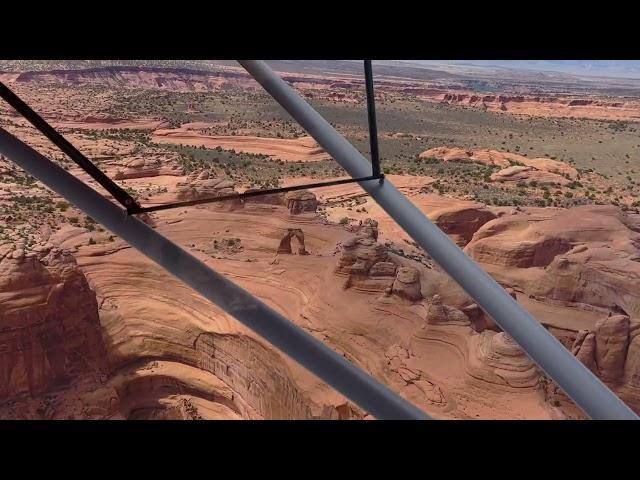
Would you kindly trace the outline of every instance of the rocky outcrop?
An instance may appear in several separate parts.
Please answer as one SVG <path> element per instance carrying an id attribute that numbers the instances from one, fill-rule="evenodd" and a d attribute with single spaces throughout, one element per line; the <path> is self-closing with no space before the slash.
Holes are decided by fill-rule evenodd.
<path id="1" fill-rule="evenodd" d="M 195 173 L 188 176 L 185 182 L 179 182 L 176 186 L 176 195 L 177 199 L 186 201 L 191 200 L 197 200 L 205 198 L 216 197 L 230 195 L 237 193 L 234 189 L 234 183 L 232 180 L 223 178 L 215 178 L 210 176 L 209 172 L 205 171 L 199 173 Z"/>
<path id="2" fill-rule="evenodd" d="M 640 321 L 632 320 L 627 315 L 611 315 L 598 321 L 592 330 L 583 330 L 578 333 L 571 350 L 576 357 L 610 387 L 624 401 L 637 413 L 640 413 Z M 554 382 L 547 388 L 547 400 L 553 405 L 561 408 L 562 413 L 570 418 L 584 418 L 583 414 Z"/>
<path id="3" fill-rule="evenodd" d="M 585 304 L 628 315 L 633 318 L 640 316 L 640 261 L 640 235 L 635 219 L 614 206 L 582 206 L 569 209 L 529 208 L 512 215 L 506 215 L 489 222 L 478 230 L 471 241 L 465 248 L 465 252 L 477 261 L 499 281 L 515 286 L 526 294 L 564 304 Z"/>
<path id="4" fill-rule="evenodd" d="M 469 354 L 468 371 L 473 376 L 492 383 L 498 383 L 512 387 L 520 388 L 537 386 L 540 379 L 540 374 L 536 366 L 509 334 L 503 331 L 496 332 L 489 329 L 491 327 L 497 327 L 493 321 L 485 314 L 487 328 L 478 335 L 472 335 L 469 344 Z M 517 300 L 516 292 L 509 287 L 504 288 L 513 299 Z"/>
<path id="5" fill-rule="evenodd" d="M 388 254 L 387 247 L 377 242 L 372 237 L 374 231 L 372 222 L 356 236 L 343 242 L 340 246 L 340 254 L 335 269 L 335 273 L 348 276 L 344 286 L 346 288 L 355 287 L 363 291 L 378 292 L 385 292 L 413 302 L 422 299 L 420 274 L 414 267 L 397 265 Z"/>
<path id="6" fill-rule="evenodd" d="M 305 190 L 298 191 L 291 191 L 286 193 L 284 197 L 284 203 L 291 215 L 296 215 L 308 212 L 315 212 L 318 206 L 318 202 L 316 196 L 312 192 Z"/>
<path id="7" fill-rule="evenodd" d="M 573 354 L 603 380 L 610 382 L 616 382 L 623 378 L 625 371 L 625 366 L 629 350 L 630 330 L 630 320 L 628 316 L 620 315 L 614 315 L 597 322 L 593 331 L 583 330 L 577 336 L 572 349 Z"/>
<path id="8" fill-rule="evenodd" d="M 552 173 L 574 180 L 578 177 L 578 171 L 573 167 L 563 162 L 546 158 L 534 158 L 530 159 L 524 156 L 519 162 L 527 166 L 534 168 L 539 171 Z"/>
<path id="9" fill-rule="evenodd" d="M 284 202 L 285 193 L 274 193 L 272 194 L 264 194 L 243 198 L 244 204 L 260 204 L 282 206 Z M 254 188 L 246 189 L 244 193 L 249 193 L 258 192 L 261 190 Z"/>
<path id="10" fill-rule="evenodd" d="M 456 354 L 464 357 L 464 370 L 471 384 L 476 385 L 484 391 L 492 391 L 497 387 L 497 391 L 514 388 L 523 389 L 534 389 L 538 384 L 540 376 L 535 365 L 511 337 L 505 332 L 497 332 L 493 330 L 485 329 L 479 332 L 474 323 L 464 312 L 457 308 L 444 304 L 440 295 L 434 295 L 428 305 L 425 324 L 414 332 L 414 337 L 417 345 L 423 345 L 424 350 L 444 346 L 455 349 Z"/>
<path id="11" fill-rule="evenodd" d="M 535 387 L 541 378 L 535 365 L 511 337 L 505 332 L 495 332 L 487 330 L 477 335 L 473 336 L 470 343 L 469 373 L 473 376 L 492 383 L 496 383 L 518 388 Z"/>
<path id="12" fill-rule="evenodd" d="M 402 266 L 397 269 L 396 276 L 392 288 L 392 293 L 407 300 L 414 301 L 422 299 L 420 276 L 418 270 L 412 267 Z"/>
<path id="13" fill-rule="evenodd" d="M 546 158 L 535 158 L 531 159 L 525 156 L 516 153 L 493 150 L 478 150 L 474 151 L 457 148 L 441 147 L 436 147 L 423 152 L 418 156 L 421 158 L 433 158 L 443 161 L 462 161 L 483 163 L 483 164 L 500 167 L 505 169 L 514 166 L 529 167 L 530 170 L 511 170 L 508 172 L 538 172 L 541 178 L 545 178 L 554 179 L 554 176 L 544 177 L 543 173 L 553 174 L 561 177 L 566 181 L 566 177 L 573 179 L 577 178 L 578 174 L 577 170 L 569 165 L 563 162 Z M 509 177 L 505 172 L 502 177 Z"/>
<path id="14" fill-rule="evenodd" d="M 636 321 L 630 323 L 629 340 L 629 344 L 624 369 L 624 378 L 628 385 L 635 388 L 640 388 L 640 322 Z"/>
<path id="15" fill-rule="evenodd" d="M 372 277 L 396 277 L 396 272 L 397 266 L 394 262 L 382 261 L 374 264 L 370 269 L 369 274 Z"/>
<path id="16" fill-rule="evenodd" d="M 420 153 L 419 158 L 433 158 L 444 161 L 475 161 L 472 157 L 474 152 L 459 148 L 435 147 Z M 508 165 L 507 161 L 506 165 Z"/>
<path id="17" fill-rule="evenodd" d="M 583 330 L 578 332 L 571 351 L 579 360 L 593 372 L 597 374 L 597 368 L 595 358 L 596 344 L 595 335 L 596 334 L 587 330 Z"/>
<path id="18" fill-rule="evenodd" d="M 294 237 L 298 243 L 298 255 L 307 255 L 308 253 L 305 248 L 304 234 L 301 229 L 291 229 L 290 227 L 281 240 L 277 250 L 277 254 L 291 254 L 292 252 L 291 242 Z"/>
<path id="19" fill-rule="evenodd" d="M 37 245 L 30 251 L 6 243 L 0 247 L 0 400 L 22 396 L 36 396 L 58 387 L 66 386 L 77 376 L 88 373 L 99 377 L 108 373 L 104 348 L 102 341 L 96 296 L 89 286 L 85 277 L 70 254 L 51 245 Z"/>
<path id="20" fill-rule="evenodd" d="M 440 296 L 441 295 L 435 294 L 432 298 L 428 306 L 426 318 L 426 323 L 431 325 L 444 324 L 449 324 L 470 325 L 470 319 L 465 313 L 458 309 L 447 305 L 444 305 Z"/>
<path id="21" fill-rule="evenodd" d="M 386 262 L 388 258 L 388 253 L 386 247 L 372 239 L 360 237 L 354 237 L 343 242 L 340 246 L 340 254 L 337 263 L 336 272 L 349 275 L 356 274 L 367 275 L 372 267 L 379 262 Z"/>
<path id="22" fill-rule="evenodd" d="M 535 182 L 539 184 L 556 185 L 564 186 L 571 182 L 568 179 L 560 175 L 553 173 L 538 170 L 530 166 L 512 166 L 493 173 L 490 177 L 492 181 L 501 182 Z"/>
<path id="23" fill-rule="evenodd" d="M 356 236 L 366 238 L 370 238 L 377 241 L 378 237 L 378 221 L 368 218 L 363 221 L 361 219 L 357 225 L 349 226 L 348 229 L 356 234 Z"/>
<path id="24" fill-rule="evenodd" d="M 508 112 L 514 114 L 550 117 L 588 118 L 606 120 L 633 120 L 637 118 L 637 106 L 630 102 L 610 101 L 590 98 L 580 99 L 552 96 L 528 95 L 497 95 L 493 94 L 481 95 L 471 92 L 462 93 L 448 91 L 437 95 L 433 92 L 421 98 L 432 101 L 436 99 L 443 103 L 464 105 L 470 107 L 499 112 Z"/>
<path id="25" fill-rule="evenodd" d="M 363 414 L 357 412 L 358 408 L 348 403 L 337 406 L 316 404 L 295 382 L 287 365 L 277 353 L 248 336 L 222 335 L 203 333 L 196 340 L 195 347 L 199 357 L 199 367 L 214 374 L 232 389 L 234 398 L 242 399 L 242 403 L 265 419 L 311 419 L 315 418 L 338 419 L 361 418 Z"/>
<path id="26" fill-rule="evenodd" d="M 445 233 L 449 235 L 459 246 L 465 246 L 472 238 L 476 231 L 485 224 L 498 216 L 481 204 L 475 204 L 468 202 L 461 204 L 449 205 L 429 213 L 428 217 Z"/>
<path id="27" fill-rule="evenodd" d="M 159 160 L 147 159 L 134 159 L 126 163 L 123 168 L 117 170 L 114 176 L 115 180 L 129 179 L 151 177 L 162 175 L 167 175 L 180 176 L 184 175 L 184 170 L 175 164 L 167 165 Z"/>
<path id="28" fill-rule="evenodd" d="M 596 364 L 600 375 L 603 380 L 614 381 L 620 378 L 623 374 L 629 343 L 629 317 L 622 315 L 615 315 L 598 321 L 595 326 L 595 342 L 596 344 L 595 355 Z"/>

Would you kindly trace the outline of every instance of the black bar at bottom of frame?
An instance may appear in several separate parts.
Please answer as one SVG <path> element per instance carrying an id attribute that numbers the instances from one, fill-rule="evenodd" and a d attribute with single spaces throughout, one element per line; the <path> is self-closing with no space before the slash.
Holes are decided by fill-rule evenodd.
<path id="1" fill-rule="evenodd" d="M 209 198 L 147 207 L 143 207 L 132 209 L 127 213 L 132 214 L 138 214 L 183 207 L 194 206 L 202 204 L 220 202 L 228 200 L 250 198 L 265 195 L 301 190 L 312 188 L 318 188 L 351 183 L 375 180 L 383 181 L 384 174 L 365 177 L 353 178 L 308 184 L 272 189 L 261 190 Z"/>

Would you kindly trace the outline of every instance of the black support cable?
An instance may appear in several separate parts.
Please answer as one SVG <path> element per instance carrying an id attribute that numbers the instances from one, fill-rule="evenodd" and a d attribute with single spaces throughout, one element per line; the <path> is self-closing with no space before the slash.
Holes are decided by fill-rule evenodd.
<path id="1" fill-rule="evenodd" d="M 366 86 L 367 106 L 370 144 L 372 169 L 372 175 L 379 177 L 381 172 L 380 168 L 378 142 L 377 125 L 375 107 L 375 101 L 373 81 L 372 65 L 371 60 L 364 60 L 365 82 Z"/>
<path id="2" fill-rule="evenodd" d="M 5 85 L 0 81 L 0 96 L 38 130 L 54 144 L 115 198 L 120 204 L 126 208 L 128 213 L 135 213 L 140 210 L 140 206 L 135 199 L 113 181 L 67 140 Z"/>
<path id="3" fill-rule="evenodd" d="M 0 81 L 0 96 L 26 119 L 106 190 L 126 209 L 128 214 L 135 214 L 146 213 L 175 208 L 185 207 L 236 199 L 241 199 L 313 188 L 319 188 L 343 184 L 375 180 L 382 181 L 384 177 L 380 170 L 375 105 L 371 60 L 364 60 L 368 120 L 371 150 L 372 176 L 352 178 L 280 188 L 262 190 L 174 203 L 144 207 L 138 204 L 134 198 L 112 180 L 13 92 Z"/>
<path id="4" fill-rule="evenodd" d="M 132 213 L 145 213 L 175 208 L 193 206 L 202 204 L 219 202 L 236 199 L 242 199 L 272 194 L 282 193 L 290 191 L 294 191 L 303 190 L 311 188 L 318 188 L 344 184 L 374 180 L 381 180 L 384 175 L 372 176 L 356 178 L 352 178 L 323 182 L 272 189 L 267 189 L 208 198 L 153 206 L 149 207 L 142 207 L 137 211 Z"/>

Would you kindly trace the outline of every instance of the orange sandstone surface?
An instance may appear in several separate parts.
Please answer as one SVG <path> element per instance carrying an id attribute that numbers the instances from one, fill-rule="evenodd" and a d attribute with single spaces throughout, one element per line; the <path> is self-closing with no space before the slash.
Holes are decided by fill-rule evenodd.
<path id="1" fill-rule="evenodd" d="M 225 150 L 234 150 L 240 152 L 263 155 L 285 161 L 317 161 L 329 159 L 329 155 L 310 137 L 305 137 L 294 139 L 270 138 L 247 136 L 213 136 L 201 134 L 191 130 L 181 129 L 159 130 L 154 131 L 152 138 L 154 142 L 162 144 L 175 144 L 211 148 L 221 148 Z"/>
<path id="2" fill-rule="evenodd" d="M 67 228 L 44 235 L 36 253 L 26 253 L 6 242 L 1 267 L 15 273 L 1 289 L 0 305 L 6 313 L 0 326 L 5 369 L 0 386 L 6 400 L 0 406 L 2 418 L 368 418 L 366 413 L 118 239 L 89 245 L 84 228 Z M 318 198 L 310 192 L 250 202 L 179 209 L 153 214 L 154 227 L 391 387 L 437 418 L 560 418 L 579 415 L 559 393 L 549 390 L 537 369 L 516 345 L 428 258 L 422 262 L 398 253 L 396 233 L 383 213 L 369 207 L 365 218 L 346 225 L 330 224 L 315 212 L 337 196 L 354 195 L 345 185 Z M 613 310 L 630 319 L 632 333 L 640 304 L 635 281 L 638 249 L 638 219 L 612 208 L 493 210 L 478 204 L 419 193 L 417 186 L 429 179 L 414 179 L 401 186 L 441 228 L 515 294 L 527 309 L 535 301 L 545 306 L 535 312 L 543 323 L 561 333 L 568 344 L 577 341 L 579 331 L 592 329 Z M 615 371 L 612 387 L 637 408 L 634 340 L 627 340 L 629 346 L 613 364 L 600 361 L 602 372 Z M 26 335 L 34 330 L 27 318 L 41 323 L 48 335 Z M 68 288 L 85 292 L 86 305 L 64 293 Z M 214 188 L 220 180 L 192 178 L 191 183 Z M 62 316 L 52 302 L 63 297 L 66 307 Z M 39 352 L 40 364 L 18 352 Z M 303 248 L 286 248 L 287 239 L 295 238 Z M 50 320 L 36 308 L 55 312 Z M 181 186 L 164 195 L 179 195 Z M 67 344 L 57 341 L 66 331 Z"/>

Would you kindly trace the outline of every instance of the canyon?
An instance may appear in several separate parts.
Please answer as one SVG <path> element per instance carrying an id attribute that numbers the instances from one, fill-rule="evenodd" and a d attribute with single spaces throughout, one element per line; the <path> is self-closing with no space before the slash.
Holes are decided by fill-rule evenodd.
<path id="1" fill-rule="evenodd" d="M 262 102 L 257 85 L 239 68 L 221 66 L 217 71 L 137 67 L 121 67 L 0 73 L 0 78 L 31 103 L 116 182 L 147 206 L 231 195 L 222 202 L 151 212 L 145 222 L 437 419 L 582 419 L 586 416 L 523 352 L 519 346 L 355 183 L 238 199 L 233 194 L 347 178 L 315 141 L 274 114 L 258 110 L 254 118 L 226 111 L 232 97 Z M 372 419 L 367 413 L 91 219 L 1 157 L 0 175 L 0 419 Z M 399 126 L 385 124 L 380 143 L 402 149 L 385 167 L 405 157 L 408 171 L 389 170 L 385 176 L 582 362 L 640 414 L 640 219 L 633 177 L 624 188 L 606 176 L 534 149 L 513 151 L 478 138 L 473 149 L 428 131 L 409 133 Z M 640 107 L 636 99 L 578 98 L 567 96 L 479 94 L 456 87 L 385 76 L 376 87 L 384 106 L 395 116 L 396 102 L 430 103 L 455 114 L 463 107 L 486 114 L 636 121 Z M 362 101 L 362 82 L 354 76 L 285 72 L 284 79 L 331 114 Z M 4 105 L 0 109 L 0 124 L 96 189 L 96 183 Z M 354 143 L 367 137 L 360 124 L 335 120 Z M 485 190 L 504 201 L 490 203 L 476 193 Z M 134 110 L 147 102 L 168 113 Z M 223 106 L 204 115 L 205 105 Z M 628 154 L 629 170 L 638 159 Z"/>

